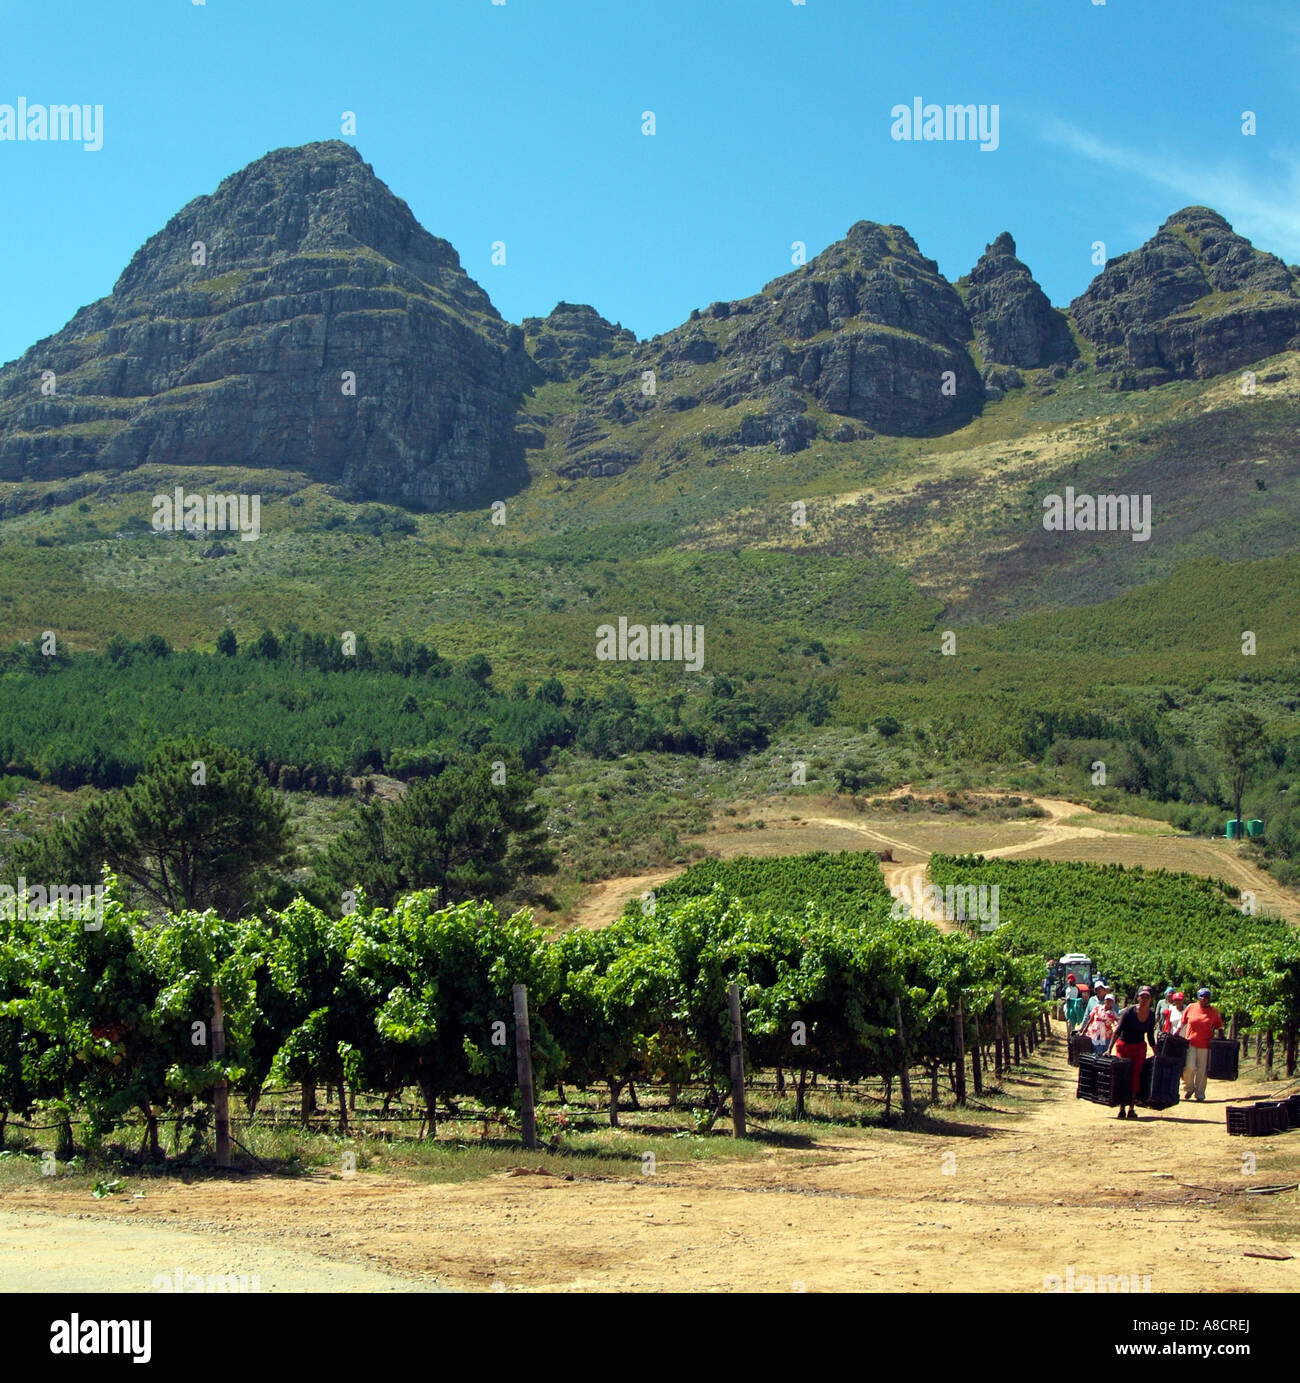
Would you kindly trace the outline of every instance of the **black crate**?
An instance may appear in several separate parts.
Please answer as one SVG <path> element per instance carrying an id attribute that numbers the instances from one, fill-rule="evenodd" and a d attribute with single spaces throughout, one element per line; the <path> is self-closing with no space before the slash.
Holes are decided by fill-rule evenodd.
<path id="1" fill-rule="evenodd" d="M 1291 1127 L 1286 1103 L 1277 1101 L 1256 1101 L 1253 1107 L 1257 1118 L 1262 1124 L 1261 1132 L 1286 1132 Z"/>
<path id="2" fill-rule="evenodd" d="M 1236 1041 L 1232 1039 L 1211 1039 L 1209 1051 L 1208 1068 L 1208 1078 L 1216 1080 L 1237 1080 L 1238 1070 L 1240 1052 Z"/>
<path id="3" fill-rule="evenodd" d="M 1166 1109 L 1179 1103 L 1180 1079 L 1184 1064 L 1181 1058 L 1161 1054 L 1144 1062 L 1142 1081 L 1147 1103 L 1152 1109 Z"/>
<path id="4" fill-rule="evenodd" d="M 1289 1095 L 1285 1102 L 1288 1109 L 1291 1129 L 1300 1128 L 1300 1093 Z"/>
<path id="5" fill-rule="evenodd" d="M 1092 1040 L 1079 1033 L 1071 1035 L 1069 1042 L 1069 1061 L 1071 1065 L 1078 1066 L 1081 1056 L 1093 1056 Z"/>
<path id="6" fill-rule="evenodd" d="M 1230 1136 L 1261 1136 L 1275 1131 L 1275 1121 L 1269 1111 L 1252 1106 L 1227 1106 L 1225 1112 L 1227 1131 Z"/>
<path id="7" fill-rule="evenodd" d="M 1288 1101 L 1284 1100 L 1263 1102 L 1272 1107 L 1275 1124 L 1275 1130 L 1279 1132 L 1288 1132 L 1292 1126 Z"/>
<path id="8" fill-rule="evenodd" d="M 1132 1062 L 1125 1057 L 1095 1056 L 1080 1056 L 1079 1065 L 1080 1074 L 1077 1097 L 1108 1106 L 1115 1106 L 1129 1103 L 1132 1083 Z"/>
<path id="9" fill-rule="evenodd" d="M 1170 1058 L 1175 1058 L 1181 1063 L 1185 1063 L 1186 1056 L 1189 1044 L 1186 1038 L 1170 1034 L 1161 1033 L 1157 1038 L 1157 1053 L 1162 1056 Z"/>

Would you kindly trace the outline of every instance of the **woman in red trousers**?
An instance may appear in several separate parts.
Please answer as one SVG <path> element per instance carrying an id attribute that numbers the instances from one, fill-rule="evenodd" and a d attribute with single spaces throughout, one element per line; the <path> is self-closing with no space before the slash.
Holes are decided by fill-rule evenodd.
<path id="1" fill-rule="evenodd" d="M 1127 1113 L 1122 1101 L 1117 1117 L 1137 1119 L 1135 1104 L 1140 1087 L 1142 1067 L 1146 1058 L 1146 1050 L 1148 1042 L 1153 1053 L 1156 1049 L 1154 1013 L 1152 1007 L 1152 989 L 1143 985 L 1139 990 L 1136 1004 L 1124 1009 L 1111 1039 L 1109 1051 L 1113 1050 L 1117 1056 L 1132 1061 L 1132 1081 Z"/>

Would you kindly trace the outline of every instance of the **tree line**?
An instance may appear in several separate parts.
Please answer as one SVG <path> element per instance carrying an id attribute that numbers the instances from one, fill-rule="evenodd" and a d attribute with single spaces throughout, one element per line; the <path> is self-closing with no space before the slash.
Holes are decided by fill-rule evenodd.
<path id="1" fill-rule="evenodd" d="M 371 640 L 300 630 L 263 633 L 242 645 L 227 628 L 210 651 L 173 649 L 160 634 L 132 640 L 115 633 L 102 652 L 42 651 L 41 641 L 0 650 L 7 713 L 0 725 L 0 764 L 4 772 L 69 788 L 116 788 L 133 783 L 156 744 L 168 735 L 210 732 L 254 761 L 274 787 L 332 793 L 347 792 L 350 778 L 377 772 L 405 779 L 435 772 L 449 755 L 497 742 L 513 750 L 532 771 L 543 767 L 552 749 L 569 746 L 601 759 L 647 750 L 733 758 L 765 745 L 774 729 L 800 714 L 818 724 L 828 713 L 825 687 L 783 694 L 759 690 L 719 675 L 680 690 L 638 697 L 620 686 L 596 692 L 568 686 L 553 676 L 498 689 L 492 664 L 480 653 L 454 664 L 413 638 Z"/>

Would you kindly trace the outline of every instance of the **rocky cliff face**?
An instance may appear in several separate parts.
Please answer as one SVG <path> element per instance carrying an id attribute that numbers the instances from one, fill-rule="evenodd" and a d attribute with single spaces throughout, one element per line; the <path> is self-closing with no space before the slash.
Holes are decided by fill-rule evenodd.
<path id="1" fill-rule="evenodd" d="M 329 142 L 271 152 L 184 208 L 134 256 L 109 297 L 81 310 L 67 326 L 0 372 L 0 480 L 39 479 L 148 464 L 283 467 L 336 483 L 346 495 L 431 508 L 452 503 L 520 461 L 513 419 L 522 390 L 535 375 L 519 328 L 503 323 L 483 291 L 465 274 L 451 245 L 429 234 L 347 143 Z"/>
<path id="2" fill-rule="evenodd" d="M 961 298 L 903 228 L 859 221 L 845 237 L 806 264 L 766 285 L 759 295 L 733 302 L 716 302 L 683 325 L 638 346 L 620 359 L 600 358 L 578 382 L 586 405 L 573 422 L 565 444 L 569 459 L 561 473 L 571 477 L 617 474 L 638 457 L 619 441 L 619 429 L 655 407 L 679 414 L 709 403 L 736 409 L 735 426 L 714 440 L 722 446 L 775 445 L 783 454 L 803 449 L 818 430 L 807 409 L 814 403 L 846 419 L 834 433 L 842 441 L 877 431 L 916 436 L 947 420 L 958 423 L 978 409 L 984 392 L 968 348 L 973 329 Z"/>
<path id="3" fill-rule="evenodd" d="M 1295 276 L 1280 259 L 1256 249 L 1215 212 L 1203 207 L 1189 207 L 1168 218 L 1153 238 L 1134 251 L 1111 260 L 1086 291 L 1070 305 L 1070 312 L 1081 334 L 1098 345 L 1097 367 L 1113 369 L 1125 386 L 1157 384 L 1175 378 L 1204 378 L 1236 369 L 1295 345 L 1300 326 L 1300 301 Z"/>
<path id="4" fill-rule="evenodd" d="M 858 221 L 839 242 L 745 300 L 715 303 L 675 329 L 644 343 L 588 306 L 566 303 L 515 328 L 502 320 L 448 243 L 426 232 L 348 144 L 329 142 L 272 152 L 189 204 L 135 255 L 109 297 L 80 311 L 64 329 L 0 371 L 0 481 L 70 479 L 58 492 L 75 498 L 93 488 L 85 473 L 122 473 L 148 462 L 175 467 L 263 466 L 303 472 L 351 497 L 439 509 L 521 476 L 523 446 L 556 446 L 565 478 L 616 476 L 648 454 L 663 462 L 760 446 L 797 453 L 820 432 L 838 442 L 956 427 L 1035 369 L 1046 391 L 1077 356 L 1068 319 L 1050 304 L 1005 232 L 993 241 L 957 291 L 902 227 Z M 1111 262 L 1069 311 L 1120 388 L 1229 372 L 1300 342 L 1298 273 L 1237 235 L 1217 213 L 1195 206 L 1171 217 L 1148 244 Z M 515 426 L 526 391 L 551 381 L 563 384 L 563 413 L 535 412 L 531 430 Z M 0 500 L 6 507 L 38 501 L 19 493 Z M 984 359 L 983 379 L 973 363 L 972 342 Z"/>
<path id="5" fill-rule="evenodd" d="M 522 323 L 527 349 L 541 372 L 549 379 L 572 380 L 584 373 L 595 357 L 624 354 L 636 345 L 636 337 L 631 331 L 609 322 L 589 306 L 560 302 L 546 318 L 528 317 Z"/>
<path id="6" fill-rule="evenodd" d="M 1053 307 L 1027 267 L 1016 255 L 1015 240 L 1005 231 L 987 246 L 972 272 L 956 286 L 965 290 L 965 297 L 976 340 L 986 365 L 1037 368 L 1069 363 L 1078 355 L 1065 315 Z"/>

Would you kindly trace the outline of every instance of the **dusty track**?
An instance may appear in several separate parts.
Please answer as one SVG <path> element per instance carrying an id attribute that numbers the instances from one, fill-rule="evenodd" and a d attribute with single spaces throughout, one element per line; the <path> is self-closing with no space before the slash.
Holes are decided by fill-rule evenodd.
<path id="1" fill-rule="evenodd" d="M 1267 874 L 1237 857 L 1234 845 L 1175 834 L 1155 835 L 1077 824 L 1078 818 L 1106 821 L 1088 808 L 1062 799 L 1031 798 L 1047 814 L 1042 818 L 1004 823 L 1003 830 L 1024 830 L 1025 839 L 977 851 L 991 858 L 1033 854 L 1048 858 L 1089 858 L 1087 847 L 1099 851 L 1097 858 L 1125 851 L 1125 862 L 1219 876 L 1255 893 L 1259 909 L 1279 914 L 1300 926 L 1300 897 L 1281 887 Z M 725 858 L 752 852 L 760 846 L 764 854 L 792 854 L 819 848 L 850 848 L 855 836 L 863 849 L 889 850 L 896 859 L 881 866 L 890 888 L 904 887 L 913 898 L 925 879 L 925 866 L 933 850 L 915 840 L 916 824 L 908 818 L 880 820 L 851 815 L 801 817 L 798 830 L 786 827 L 762 837 L 737 833 L 703 838 Z M 680 874 L 681 869 L 668 869 L 603 881 L 593 886 L 575 914 L 577 926 L 604 927 L 620 914 L 628 901 Z M 960 852 L 968 848 L 957 825 L 942 849 Z M 935 818 L 927 818 L 924 828 L 933 834 Z M 935 917 L 927 919 L 946 929 L 949 924 Z M 815 832 L 819 837 L 815 844 L 802 838 Z M 842 844 L 831 843 L 842 832 Z"/>
<path id="2" fill-rule="evenodd" d="M 38 1281 L 46 1289 L 83 1280 L 87 1252 L 106 1274 L 121 1272 L 135 1284 L 218 1242 L 231 1271 L 260 1272 L 267 1291 L 274 1264 L 301 1265 L 326 1257 L 349 1265 L 382 1264 L 394 1276 L 356 1285 L 405 1290 L 416 1284 L 502 1290 L 923 1290 L 1040 1291 L 1053 1274 L 1149 1275 L 1151 1291 L 1300 1291 L 1300 1261 L 1245 1257 L 1247 1250 L 1300 1254 L 1300 1238 L 1262 1234 L 1245 1224 L 1244 1188 L 1278 1176 L 1243 1176 L 1242 1153 L 1264 1145 L 1226 1137 L 1221 1100 L 1261 1093 L 1215 1083 L 1208 1102 L 1120 1123 L 1105 1109 L 1076 1101 L 1058 1040 L 1040 1051 L 1040 1068 L 1014 1077 L 1007 1087 L 1030 1102 L 1026 1116 L 954 1126 L 949 1133 L 825 1133 L 808 1152 L 776 1148 L 757 1161 L 660 1162 L 656 1175 L 566 1181 L 560 1163 L 520 1153 L 523 1174 L 447 1186 L 420 1186 L 392 1177 L 357 1176 L 354 1180 L 249 1178 L 238 1183 L 157 1185 L 145 1202 L 80 1202 L 72 1220 L 67 1194 L 38 1187 L 12 1196 L 0 1232 L 20 1221 L 29 1227 L 22 1254 L 0 1253 L 0 1288 Z M 141 1251 L 130 1269 L 106 1256 L 109 1229 L 128 1230 Z M 210 1237 L 178 1246 L 177 1230 L 200 1231 Z"/>

